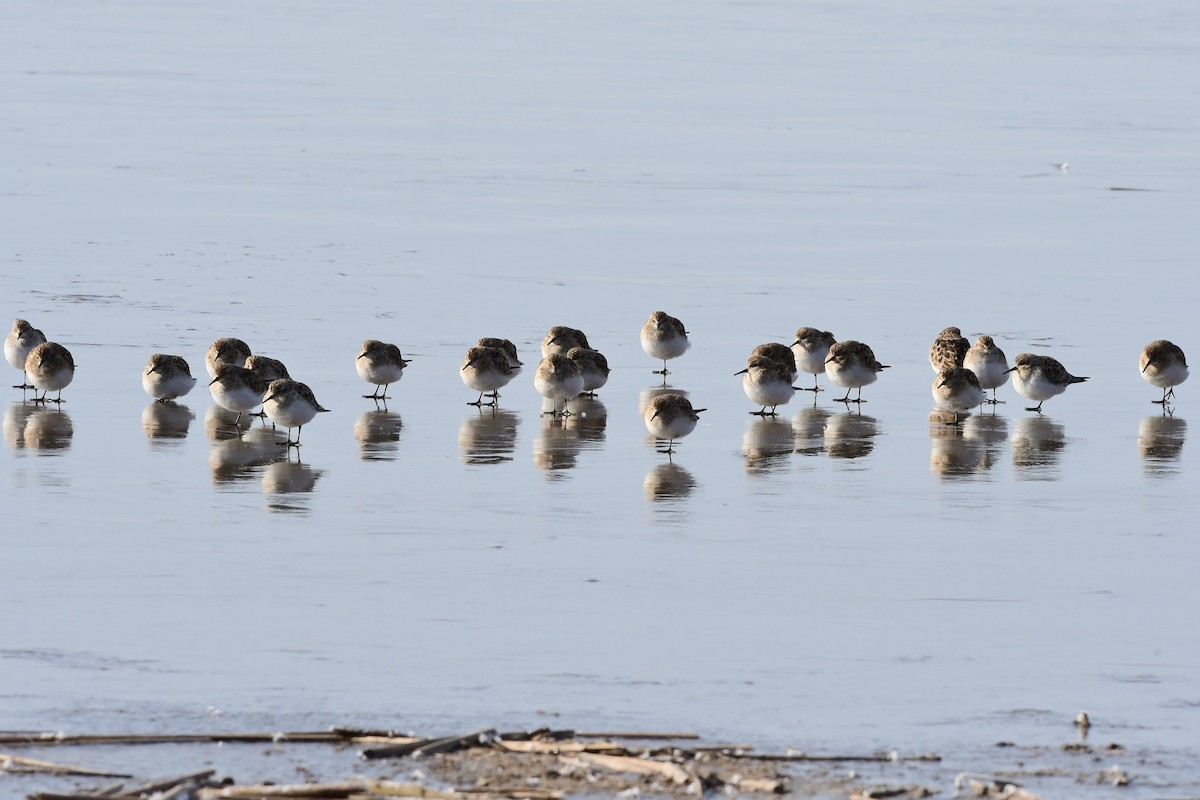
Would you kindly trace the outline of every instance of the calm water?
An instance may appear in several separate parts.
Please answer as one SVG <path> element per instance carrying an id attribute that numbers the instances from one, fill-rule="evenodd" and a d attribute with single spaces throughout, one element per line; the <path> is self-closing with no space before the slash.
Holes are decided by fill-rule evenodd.
<path id="1" fill-rule="evenodd" d="M 946 750 L 1008 738 L 1054 744 L 1074 737 L 1069 720 L 1086 708 L 1103 739 L 1193 754 L 1200 728 L 1195 448 L 1186 442 L 1198 395 L 1188 383 L 1165 419 L 1135 369 L 1141 346 L 1164 336 L 1195 352 L 1197 178 L 1196 7 L 1186 4 L 1033 7 L 743 4 L 533 4 L 519 17 L 498 4 L 466 3 L 415 10 L 378 2 L 347 11 L 317 4 L 108 5 L 15 3 L 0 40 L 3 319 L 27 318 L 74 353 L 79 369 L 61 410 L 32 408 L 13 389 L 3 407 L 0 707 L 8 729 L 208 728 L 210 706 L 234 721 L 363 721 L 444 729 L 535 720 L 541 710 L 574 727 L 662 727 L 809 749 L 882 745 Z M 182 353 L 199 375 L 209 341 L 228 334 L 285 363 L 332 411 L 305 428 L 300 456 L 283 457 L 259 422 L 239 440 L 200 386 L 176 406 L 150 405 L 138 377 L 150 352 Z M 928 342 L 947 324 L 994 336 L 1009 354 L 1046 351 L 1089 380 L 1030 415 L 1008 386 L 1004 404 L 955 428 L 930 425 Z M 862 411 L 801 395 L 774 420 L 755 419 L 735 373 L 756 343 L 790 340 L 798 324 L 869 342 L 890 370 L 865 391 Z M 655 307 L 683 318 L 695 342 L 669 379 L 709 411 L 670 463 L 647 438 L 639 412 L 657 384 L 636 333 Z M 579 326 L 615 367 L 608 386 L 567 423 L 546 420 L 531 381 L 537 343 L 552 324 Z M 456 369 L 468 344 L 488 335 L 513 338 L 527 364 L 494 413 L 470 408 Z M 366 337 L 395 341 L 413 361 L 385 411 L 363 397 L 352 359 Z"/>

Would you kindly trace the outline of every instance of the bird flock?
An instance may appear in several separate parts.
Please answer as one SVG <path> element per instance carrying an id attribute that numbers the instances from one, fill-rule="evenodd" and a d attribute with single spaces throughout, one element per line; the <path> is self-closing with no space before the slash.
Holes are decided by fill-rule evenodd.
<path id="1" fill-rule="evenodd" d="M 1010 364 L 991 336 L 982 335 L 971 345 L 958 327 L 947 327 L 936 336 L 929 350 L 929 362 L 936 376 L 930 389 L 937 409 L 957 416 L 986 404 L 1004 403 L 995 394 L 1010 378 L 1017 393 L 1038 404 L 1025 409 L 1040 413 L 1044 402 L 1089 378 L 1072 375 L 1055 357 L 1022 352 Z M 771 417 L 799 391 L 822 392 L 818 379 L 823 374 L 847 393 L 838 402 L 862 404 L 862 388 L 875 382 L 887 365 L 880 363 L 869 346 L 854 340 L 837 341 L 831 332 L 801 326 L 790 346 L 776 341 L 754 347 L 741 371 L 745 395 L 760 409 L 750 414 Z M 204 356 L 210 394 L 217 405 L 236 415 L 234 425 L 254 409 L 288 432 L 285 447 L 300 447 L 300 430 L 325 409 L 306 384 L 293 380 L 283 362 L 254 353 L 240 338 L 218 338 Z M 594 395 L 608 380 L 610 369 L 606 357 L 591 346 L 582 330 L 554 325 L 540 343 L 541 358 L 534 374 L 534 387 L 551 404 L 546 414 L 569 416 L 571 399 Z M 16 320 L 4 343 L 5 360 L 24 373 L 19 389 L 34 391 L 34 403 L 62 403 L 62 392 L 73 380 L 76 365 L 70 352 L 21 318 Z M 479 396 L 468 405 L 497 407 L 502 390 L 524 367 L 510 339 L 481 338 L 466 353 L 459 370 L 462 382 Z M 646 429 L 672 453 L 675 441 L 693 432 L 704 408 L 695 408 L 683 393 L 667 392 L 655 396 L 643 412 Z M 1139 372 L 1148 383 L 1163 390 L 1162 398 L 1151 401 L 1167 408 L 1189 373 L 1183 350 L 1162 338 L 1145 346 L 1139 358 Z M 354 359 L 359 377 L 375 389 L 362 397 L 385 403 L 389 386 L 400 380 L 409 362 L 395 345 L 368 338 Z M 653 311 L 639 334 L 643 350 L 664 367 L 652 371 L 666 382 L 668 362 L 685 354 L 691 345 L 684 323 L 662 311 Z M 143 390 L 158 401 L 173 400 L 189 393 L 197 382 L 183 356 L 151 354 L 142 375 Z M 793 385 L 801 373 L 814 376 L 812 387 Z"/>

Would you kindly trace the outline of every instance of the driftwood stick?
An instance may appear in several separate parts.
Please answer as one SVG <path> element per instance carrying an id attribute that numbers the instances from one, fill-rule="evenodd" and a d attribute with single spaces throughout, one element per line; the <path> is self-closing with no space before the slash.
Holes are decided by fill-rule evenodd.
<path id="1" fill-rule="evenodd" d="M 0 772 L 27 773 L 45 773 L 80 776 L 118 778 L 131 778 L 131 775 L 87 768 L 36 759 L 4 754 L 0 754 Z"/>
<path id="2" fill-rule="evenodd" d="M 569 763 L 581 763 L 598 767 L 612 771 L 648 775 L 655 775 L 667 779 L 676 784 L 682 784 L 696 781 L 695 777 L 677 764 L 630 757 L 585 753 L 581 753 L 573 759 L 559 758 Z"/>
<path id="3" fill-rule="evenodd" d="M 783 794 L 787 792 L 789 783 L 785 780 L 777 778 L 742 778 L 735 783 L 736 788 L 742 791 L 776 794 Z"/>
<path id="4" fill-rule="evenodd" d="M 508 741 L 528 741 L 532 740 L 545 741 L 556 741 L 569 740 L 577 738 L 576 731 L 569 729 L 552 729 L 545 726 L 534 730 L 510 732 L 502 732 L 498 734 L 499 738 Z"/>
<path id="5" fill-rule="evenodd" d="M 198 796 L 202 800 L 250 800 L 258 798 L 345 798 L 370 792 L 370 784 L 365 779 L 331 783 L 287 784 L 269 784 L 199 789 Z"/>
<path id="6" fill-rule="evenodd" d="M 662 740 L 667 739 L 690 740 L 698 740 L 702 737 L 697 733 L 683 732 L 599 732 L 576 732 L 574 737 L 581 738 L 630 739 Z"/>
<path id="7" fill-rule="evenodd" d="M 461 795 L 452 790 L 434 789 L 418 783 L 403 783 L 388 781 L 375 781 L 370 784 L 370 790 L 373 795 L 391 797 L 421 798 L 425 800 L 461 800 Z"/>
<path id="8" fill-rule="evenodd" d="M 565 796 L 563 791 L 559 790 L 541 789 L 522 787 L 504 787 L 460 787 L 454 790 L 462 794 L 481 794 L 510 797 L 516 800 L 561 800 Z"/>
<path id="9" fill-rule="evenodd" d="M 376 759 L 426 755 L 449 752 L 482 745 L 495 740 L 497 735 L 495 729 L 486 729 L 469 734 L 435 739 L 422 739 L 411 743 L 385 747 L 363 749 L 361 756 L 365 759 Z"/>
<path id="10" fill-rule="evenodd" d="M 345 741 L 358 745 L 389 746 L 405 745 L 427 741 L 424 737 L 400 736 L 387 737 L 377 736 L 355 736 Z"/>
<path id="11" fill-rule="evenodd" d="M 150 795 L 126 795 L 131 800 L 141 800 L 144 798 L 149 798 L 149 800 L 175 800 L 190 792 L 192 787 L 181 784 L 161 792 Z"/>
<path id="12" fill-rule="evenodd" d="M 378 747 L 366 748 L 361 751 L 360 757 L 366 760 L 403 757 L 411 754 L 423 745 L 431 743 L 438 740 L 423 738 L 397 744 Z"/>
<path id="13" fill-rule="evenodd" d="M 211 742 L 256 743 L 278 742 L 311 743 L 339 743 L 348 741 L 347 737 L 337 733 L 325 731 L 300 731 L 296 732 L 204 733 L 174 734 L 87 734 L 69 735 L 58 733 L 29 733 L 0 735 L 0 745 L 14 746 L 19 745 L 101 745 L 116 744 L 125 745 Z"/>
<path id="14" fill-rule="evenodd" d="M 520 753 L 530 753 L 555 755 L 585 752 L 605 753 L 615 755 L 626 755 L 630 753 L 626 747 L 610 742 L 546 741 L 510 741 L 502 739 L 493 743 L 498 748 L 509 752 Z"/>
<path id="15" fill-rule="evenodd" d="M 730 755 L 741 755 L 748 758 L 753 758 L 753 746 L 744 744 L 717 744 L 715 745 L 672 745 L 649 748 L 638 748 L 639 753 L 657 757 L 668 757 L 678 755 L 682 755 L 689 758 L 694 758 L 699 753 L 714 753 Z"/>
<path id="16" fill-rule="evenodd" d="M 941 762 L 941 756 L 934 754 L 903 756 L 894 756 L 890 754 L 852 755 L 812 755 L 804 753 L 772 754 L 759 754 L 748 752 L 733 751 L 726 754 L 732 758 L 751 760 L 785 762 L 867 762 L 876 763 L 899 762 Z"/>
<path id="17" fill-rule="evenodd" d="M 363 796 L 375 796 L 421 798 L 428 800 L 461 800 L 461 795 L 454 792 L 429 788 L 420 784 L 383 781 L 354 780 L 336 783 L 281 785 L 270 784 L 198 789 L 197 800 L 257 800 L 264 798 L 328 798 L 335 800 Z"/>
<path id="18" fill-rule="evenodd" d="M 127 789 L 120 794 L 135 796 L 152 794 L 180 787 L 185 784 L 197 783 L 211 778 L 215 773 L 215 769 L 201 771 L 145 784 Z"/>
<path id="19" fill-rule="evenodd" d="M 347 726 L 334 726 L 330 728 L 330 732 L 346 739 L 373 737 L 384 738 L 413 738 L 411 735 L 390 729 L 370 729 Z"/>
<path id="20" fill-rule="evenodd" d="M 497 736 L 495 729 L 487 729 L 456 737 L 448 737 L 436 740 L 421 746 L 412 752 L 413 757 L 451 752 L 463 749 L 467 749 L 490 743 L 496 740 Z"/>

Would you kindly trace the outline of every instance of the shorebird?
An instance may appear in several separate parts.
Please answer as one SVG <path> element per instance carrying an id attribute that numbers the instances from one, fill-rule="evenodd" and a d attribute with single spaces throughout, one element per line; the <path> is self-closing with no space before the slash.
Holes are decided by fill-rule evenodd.
<path id="1" fill-rule="evenodd" d="M 548 413 L 558 416 L 557 403 L 563 400 L 563 410 L 561 416 L 570 416 L 568 401 L 578 396 L 583 390 L 584 381 L 578 365 L 564 354 L 557 352 L 553 352 L 540 361 L 534 377 L 535 387 L 540 394 L 552 402 L 552 410 Z"/>
<path id="2" fill-rule="evenodd" d="M 743 376 L 743 388 L 748 398 L 754 403 L 762 407 L 760 411 L 749 413 L 760 416 L 775 416 L 777 406 L 789 402 L 796 390 L 791 383 L 796 374 L 784 364 L 766 355 L 759 354 L 750 356 L 746 368 L 734 374 Z M 768 413 L 767 407 L 772 408 Z"/>
<path id="3" fill-rule="evenodd" d="M 861 399 L 861 388 L 876 381 L 878 373 L 890 367 L 880 363 L 869 346 L 860 342 L 849 340 L 834 344 L 830 349 L 826 362 L 826 371 L 833 383 L 848 390 L 846 396 L 838 400 L 841 402 L 866 402 Z M 851 400 L 849 390 L 855 387 L 858 391 L 857 399 Z"/>
<path id="4" fill-rule="evenodd" d="M 369 339 L 364 341 L 356 358 L 356 369 L 359 376 L 365 381 L 375 386 L 375 392 L 371 395 L 362 396 L 377 401 L 389 399 L 386 394 L 387 386 L 400 380 L 404 369 L 410 360 L 403 359 L 400 349 L 394 344 Z"/>
<path id="5" fill-rule="evenodd" d="M 679 394 L 669 393 L 656 396 L 650 401 L 644 413 L 644 419 L 647 430 L 658 440 L 667 440 L 668 444 L 665 453 L 669 454 L 673 453 L 673 444 L 675 440 L 688 435 L 694 430 L 699 419 L 699 414 L 707 409 L 695 409 L 687 398 Z"/>
<path id="6" fill-rule="evenodd" d="M 248 345 L 242 340 L 230 337 L 215 339 L 206 353 L 205 361 L 206 369 L 211 379 L 216 377 L 218 364 L 228 364 L 239 367 L 244 367 L 246 359 L 250 357 L 251 351 Z"/>
<path id="7" fill-rule="evenodd" d="M 330 411 L 318 403 L 309 387 L 303 383 L 289 379 L 280 379 L 272 382 L 263 400 L 264 410 L 273 423 L 287 428 L 287 441 L 284 446 L 299 447 L 302 427 L 313 419 L 317 414 Z M 297 438 L 294 443 L 290 438 L 290 431 L 294 426 L 297 430 Z"/>
<path id="8" fill-rule="evenodd" d="M 268 384 L 275 380 L 286 379 L 291 377 L 285 365 L 280 360 L 260 355 L 251 355 L 245 359 L 244 367 L 252 371 L 257 376 Z"/>
<path id="9" fill-rule="evenodd" d="M 45 403 L 49 402 L 62 403 L 61 390 L 72 382 L 75 370 L 75 364 L 71 353 L 63 346 L 54 342 L 44 342 L 31 349 L 26 359 L 25 370 L 35 390 L 35 402 Z M 57 391 L 57 398 L 50 402 L 47 397 L 49 391 Z M 42 396 L 37 398 L 36 389 L 42 390 Z"/>
<path id="10" fill-rule="evenodd" d="M 605 356 L 596 350 L 576 347 L 567 352 L 567 357 L 576 362 L 579 367 L 583 382 L 583 394 L 589 397 L 595 397 L 595 390 L 601 388 L 606 384 L 611 371 Z"/>
<path id="11" fill-rule="evenodd" d="M 996 399 L 996 389 L 1008 382 L 1008 365 L 1004 352 L 994 342 L 991 336 L 981 335 L 968 350 L 964 359 L 963 366 L 975 373 L 981 389 L 992 389 L 992 400 L 985 401 L 994 405 L 1003 402 Z"/>
<path id="12" fill-rule="evenodd" d="M 479 392 L 479 399 L 467 405 L 482 406 L 484 393 L 489 393 L 493 401 L 486 405 L 495 406 L 499 398 L 498 389 L 503 387 L 511 381 L 515 373 L 512 367 L 507 353 L 500 348 L 487 346 L 476 346 L 468 349 L 460 368 L 460 376 L 466 386 Z"/>
<path id="13" fill-rule="evenodd" d="M 145 392 L 160 402 L 175 399 L 189 393 L 196 384 L 196 380 L 191 374 L 187 361 L 182 356 L 157 354 L 151 356 L 142 374 L 142 384 Z"/>
<path id="14" fill-rule="evenodd" d="M 985 402 L 986 396 L 975 373 L 963 366 L 942 370 L 932 383 L 932 394 L 939 410 L 954 412 L 956 422 L 958 413 L 970 411 Z"/>
<path id="15" fill-rule="evenodd" d="M 1007 371 L 1013 374 L 1013 385 L 1018 393 L 1029 399 L 1039 401 L 1036 407 L 1027 407 L 1026 411 L 1036 411 L 1041 413 L 1041 407 L 1045 400 L 1064 392 L 1069 385 L 1086 381 L 1088 377 L 1078 377 L 1070 374 L 1060 362 L 1049 356 L 1022 353 L 1015 358 L 1015 365 Z"/>
<path id="16" fill-rule="evenodd" d="M 33 327 L 28 321 L 21 319 L 16 319 L 10 332 L 4 341 L 4 352 L 6 360 L 15 368 L 23 371 L 23 381 L 21 385 L 16 385 L 12 388 L 20 388 L 24 390 L 34 388 L 30 383 L 26 369 L 26 363 L 29 353 L 37 346 L 47 341 L 45 335 L 39 330 Z"/>
<path id="17" fill-rule="evenodd" d="M 667 360 L 679 357 L 689 349 L 688 333 L 680 320 L 661 311 L 654 311 L 650 316 L 640 332 L 640 341 L 644 351 L 653 358 L 663 360 L 663 370 L 654 370 L 652 374 L 661 374 L 665 377 L 669 372 L 666 364 Z"/>
<path id="18" fill-rule="evenodd" d="M 234 421 L 235 428 L 239 424 L 241 415 L 261 405 L 268 385 L 250 370 L 240 366 L 217 362 L 216 374 L 209 385 L 210 394 L 217 405 L 238 415 Z"/>
<path id="19" fill-rule="evenodd" d="M 761 355 L 769 358 L 781 364 L 787 371 L 789 383 L 793 382 L 798 374 L 795 354 L 789 346 L 774 341 L 756 346 L 751 352 L 750 357 Z"/>
<path id="20" fill-rule="evenodd" d="M 586 335 L 582 331 L 565 326 L 557 325 L 549 329 L 541 344 L 541 351 L 543 358 L 553 353 L 565 354 L 574 347 L 590 348 Z"/>
<path id="21" fill-rule="evenodd" d="M 1139 359 L 1139 365 L 1142 377 L 1151 384 L 1164 390 L 1162 399 L 1151 402 L 1166 406 L 1174 396 L 1174 387 L 1184 382 L 1189 374 L 1185 356 L 1181 348 L 1167 340 L 1161 339 L 1150 343 L 1143 350 Z"/>
<path id="22" fill-rule="evenodd" d="M 959 328 L 952 326 L 944 329 L 938 334 L 931 346 L 929 354 L 929 361 L 935 373 L 939 373 L 944 370 L 963 366 L 965 357 L 970 347 L 968 340 L 963 337 Z"/>
<path id="23" fill-rule="evenodd" d="M 817 381 L 817 377 L 826 372 L 826 360 L 830 349 L 836 342 L 834 335 L 830 332 L 810 327 L 802 327 L 796 330 L 796 338 L 791 347 L 795 357 L 797 368 L 800 372 L 813 375 L 814 379 L 814 385 L 811 389 L 805 388 L 803 390 L 816 392 L 820 391 Z"/>
<path id="24" fill-rule="evenodd" d="M 476 346 L 481 347 L 493 347 L 502 350 L 506 355 L 508 359 L 509 365 L 513 370 L 514 374 L 519 371 L 523 364 L 519 359 L 517 350 L 514 343 L 509 340 L 495 337 L 483 337 L 477 341 Z"/>

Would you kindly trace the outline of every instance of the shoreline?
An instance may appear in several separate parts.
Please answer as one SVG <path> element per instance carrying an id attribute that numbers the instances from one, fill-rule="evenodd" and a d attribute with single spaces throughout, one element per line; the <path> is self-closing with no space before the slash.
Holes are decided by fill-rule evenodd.
<path id="1" fill-rule="evenodd" d="M 935 795 L 1025 798 L 1064 796 L 1108 796 L 1118 786 L 1124 797 L 1160 797 L 1165 793 L 1196 794 L 1200 783 L 1188 755 L 1129 750 L 1117 743 L 1088 742 L 1085 730 L 1076 742 L 1054 746 L 998 742 L 963 752 L 905 753 L 898 750 L 812 753 L 791 749 L 765 751 L 743 744 L 707 741 L 690 732 L 586 731 L 544 728 L 528 731 L 481 730 L 446 736 L 413 736 L 392 731 L 337 727 L 324 731 L 167 734 L 120 734 L 0 733 L 0 767 L 7 786 L 29 800 L 73 800 L 91 797 L 186 800 L 271 797 L 324 798 L 426 797 L 435 799 L 508 797 L 518 800 L 561 800 L 571 797 L 682 797 L 703 795 L 880 798 L 915 798 Z"/>

